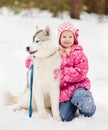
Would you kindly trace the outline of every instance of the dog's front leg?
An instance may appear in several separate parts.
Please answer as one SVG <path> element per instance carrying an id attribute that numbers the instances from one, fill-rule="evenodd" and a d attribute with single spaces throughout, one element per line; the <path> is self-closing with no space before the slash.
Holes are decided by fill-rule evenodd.
<path id="1" fill-rule="evenodd" d="M 34 90 L 34 97 L 37 105 L 37 109 L 40 117 L 46 119 L 44 118 L 48 118 L 48 115 L 45 108 L 44 97 L 40 86 L 36 86 L 36 89 L 35 86 L 33 92 Z"/>
<path id="2" fill-rule="evenodd" d="M 61 120 L 59 112 L 59 88 L 55 86 L 51 88 L 54 88 L 52 89 L 50 94 L 51 102 L 51 106 L 53 118 L 58 121 L 62 121 Z"/>

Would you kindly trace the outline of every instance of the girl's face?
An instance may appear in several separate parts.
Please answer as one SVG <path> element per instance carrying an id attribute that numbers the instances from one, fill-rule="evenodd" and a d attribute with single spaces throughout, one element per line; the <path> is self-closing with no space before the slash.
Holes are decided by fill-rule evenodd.
<path id="1" fill-rule="evenodd" d="M 61 34 L 60 43 L 63 47 L 67 48 L 71 47 L 74 43 L 74 36 L 72 32 L 70 31 L 65 31 Z"/>

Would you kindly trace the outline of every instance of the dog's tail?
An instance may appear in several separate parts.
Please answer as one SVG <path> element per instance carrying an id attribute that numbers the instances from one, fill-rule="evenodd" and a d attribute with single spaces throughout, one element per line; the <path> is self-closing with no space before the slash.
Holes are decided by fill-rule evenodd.
<path id="1" fill-rule="evenodd" d="M 4 105 L 12 105 L 18 102 L 18 97 L 17 96 L 13 96 L 9 91 L 5 91 L 4 94 L 3 98 L 4 96 Z"/>

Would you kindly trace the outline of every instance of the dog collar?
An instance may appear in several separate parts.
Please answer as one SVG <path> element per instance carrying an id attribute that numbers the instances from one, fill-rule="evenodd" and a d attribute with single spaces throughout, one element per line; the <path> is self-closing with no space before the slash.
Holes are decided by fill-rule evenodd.
<path id="1" fill-rule="evenodd" d="M 48 58 L 54 55 L 54 53 L 55 55 L 57 51 L 54 52 L 50 55 L 45 58 Z"/>

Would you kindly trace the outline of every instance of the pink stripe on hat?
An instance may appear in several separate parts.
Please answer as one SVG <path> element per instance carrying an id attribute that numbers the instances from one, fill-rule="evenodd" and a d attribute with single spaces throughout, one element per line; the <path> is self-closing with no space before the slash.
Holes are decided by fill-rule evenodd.
<path id="1" fill-rule="evenodd" d="M 58 38 L 60 41 L 60 37 L 63 32 L 68 30 L 69 31 L 73 32 L 75 40 L 75 43 L 73 44 L 78 44 L 78 42 L 79 30 L 74 27 L 71 23 L 67 22 L 60 24 L 58 28 Z"/>

